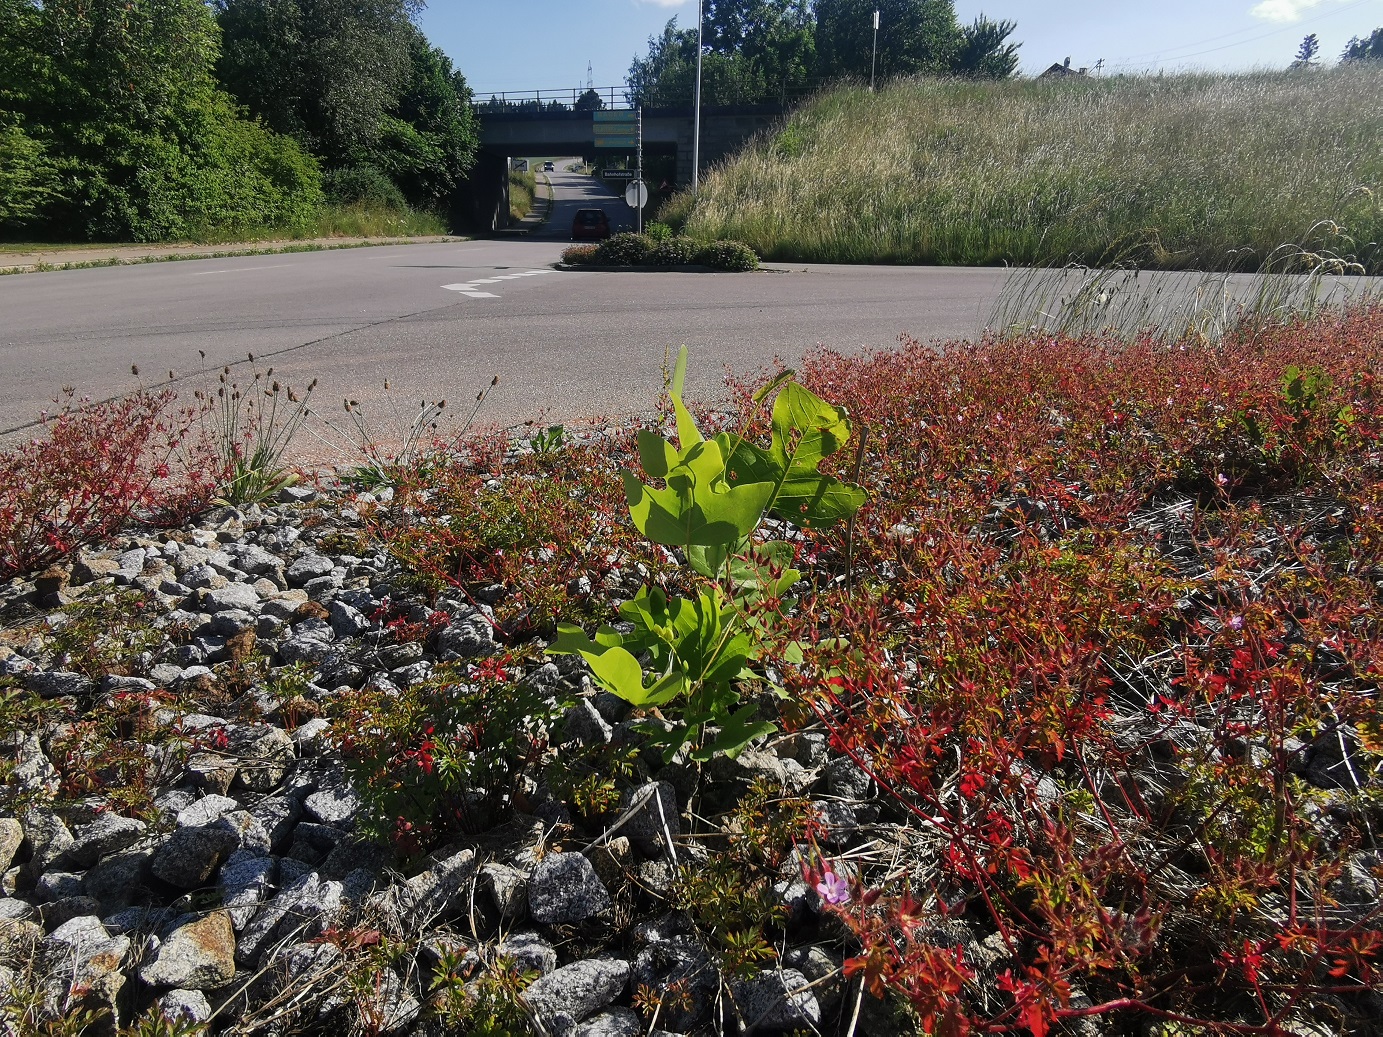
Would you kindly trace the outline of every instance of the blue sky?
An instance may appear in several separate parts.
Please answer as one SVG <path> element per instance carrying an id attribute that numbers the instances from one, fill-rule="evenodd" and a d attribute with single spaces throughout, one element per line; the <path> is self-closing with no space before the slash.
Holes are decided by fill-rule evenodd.
<path id="1" fill-rule="evenodd" d="M 1017 22 L 1023 70 L 1032 74 L 1069 55 L 1074 66 L 1093 66 L 1103 58 L 1106 70 L 1243 69 L 1257 66 L 1282 67 L 1290 61 L 1301 38 L 1314 31 L 1321 38 L 1323 55 L 1334 61 L 1349 38 L 1383 25 L 1383 0 L 956 0 L 957 13 L 965 22 L 980 13 Z M 433 0 L 419 22 L 432 41 L 446 51 L 478 92 L 559 88 L 568 90 L 585 82 L 588 61 L 597 87 L 621 83 L 633 58 L 646 50 L 646 42 L 674 14 L 685 27 L 695 24 L 696 0 L 525 0 L 498 4 L 492 0 Z"/>

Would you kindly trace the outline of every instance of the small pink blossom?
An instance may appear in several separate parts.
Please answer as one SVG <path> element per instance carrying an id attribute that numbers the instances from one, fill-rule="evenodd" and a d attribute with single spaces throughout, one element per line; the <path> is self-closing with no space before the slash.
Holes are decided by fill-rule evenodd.
<path id="1" fill-rule="evenodd" d="M 822 881 L 816 884 L 816 891 L 828 904 L 839 905 L 847 903 L 852 899 L 848 881 L 828 869 L 824 874 Z"/>
<path id="2" fill-rule="evenodd" d="M 1231 629 L 1238 631 L 1243 629 L 1244 625 L 1244 619 L 1242 615 L 1234 615 L 1229 619 L 1228 624 Z"/>

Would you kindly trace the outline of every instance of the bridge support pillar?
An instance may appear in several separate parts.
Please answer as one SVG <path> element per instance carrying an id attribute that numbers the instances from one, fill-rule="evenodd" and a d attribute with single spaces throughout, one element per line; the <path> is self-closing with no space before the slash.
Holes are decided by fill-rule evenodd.
<path id="1" fill-rule="evenodd" d="M 481 150 L 466 180 L 459 189 L 453 211 L 453 222 L 457 229 L 468 229 L 482 232 L 498 230 L 509 224 L 509 200 L 508 157 Z"/>

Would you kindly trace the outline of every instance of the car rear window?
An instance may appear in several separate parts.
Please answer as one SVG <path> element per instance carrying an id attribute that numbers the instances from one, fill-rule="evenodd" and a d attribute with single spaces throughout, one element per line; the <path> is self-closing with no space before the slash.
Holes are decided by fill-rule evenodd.
<path id="1" fill-rule="evenodd" d="M 577 217 L 580 222 L 587 225 L 593 225 L 601 223 L 604 218 L 603 212 L 596 210 L 585 210 L 578 212 Z"/>

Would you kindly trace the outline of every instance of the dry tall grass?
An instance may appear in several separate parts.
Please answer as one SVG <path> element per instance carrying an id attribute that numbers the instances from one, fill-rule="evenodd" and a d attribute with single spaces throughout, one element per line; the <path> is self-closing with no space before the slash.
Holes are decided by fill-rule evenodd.
<path id="1" fill-rule="evenodd" d="M 877 93 L 850 86 L 824 94 L 792 116 L 782 131 L 762 137 L 737 157 L 703 177 L 700 201 L 679 194 L 664 211 L 696 237 L 743 239 L 767 258 L 828 262 L 956 263 L 1129 263 L 1173 269 L 1253 269 L 1284 242 L 1300 242 L 1320 220 L 1334 220 L 1351 234 L 1334 249 L 1378 268 L 1383 224 L 1383 69 L 1360 66 L 1237 75 L 1200 74 L 1099 80 L 985 82 L 930 80 L 897 83 Z"/>

